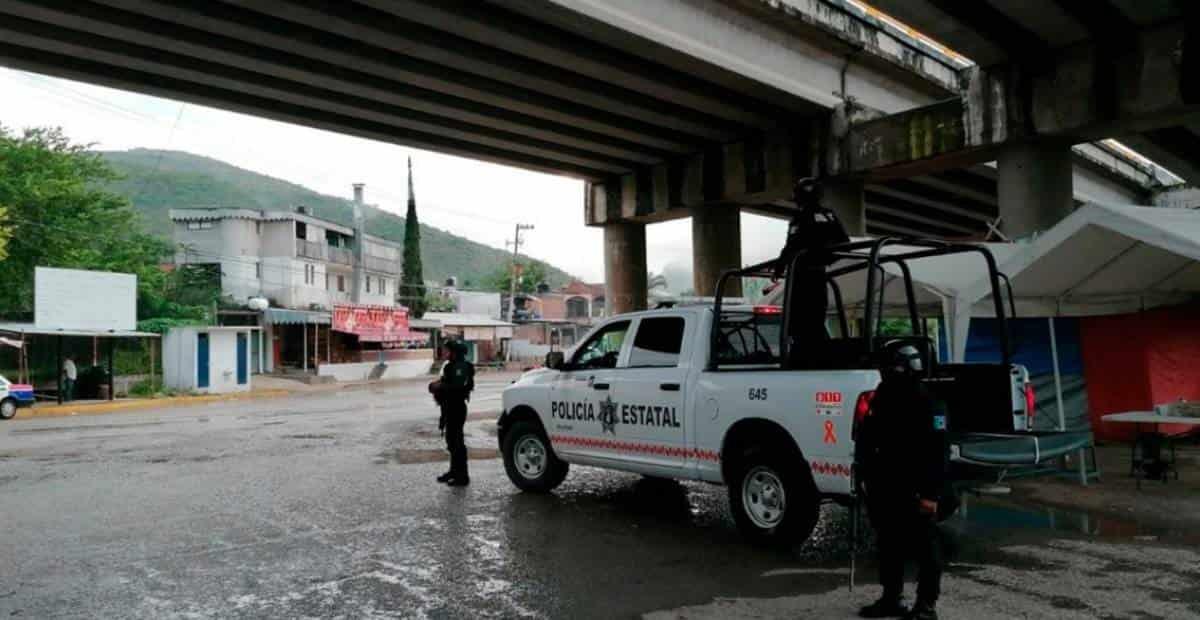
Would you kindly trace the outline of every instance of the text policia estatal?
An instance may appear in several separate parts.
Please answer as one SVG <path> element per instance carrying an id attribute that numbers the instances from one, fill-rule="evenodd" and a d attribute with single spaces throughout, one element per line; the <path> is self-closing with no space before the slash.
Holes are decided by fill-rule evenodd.
<path id="1" fill-rule="evenodd" d="M 676 408 L 670 406 L 615 404 L 618 424 L 634 424 L 647 426 L 680 428 L 681 424 L 677 416 Z M 606 403 L 597 404 L 590 402 L 578 402 L 556 401 L 551 403 L 551 417 L 560 420 L 585 421 L 601 421 L 602 409 Z"/>

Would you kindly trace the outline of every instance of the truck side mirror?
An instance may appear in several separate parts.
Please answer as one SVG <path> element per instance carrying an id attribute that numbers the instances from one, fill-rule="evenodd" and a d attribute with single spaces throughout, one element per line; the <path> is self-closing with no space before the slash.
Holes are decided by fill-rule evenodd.
<path id="1" fill-rule="evenodd" d="M 565 359 L 562 351 L 553 351 L 546 354 L 545 363 L 545 367 L 556 370 L 562 370 L 565 365 Z"/>

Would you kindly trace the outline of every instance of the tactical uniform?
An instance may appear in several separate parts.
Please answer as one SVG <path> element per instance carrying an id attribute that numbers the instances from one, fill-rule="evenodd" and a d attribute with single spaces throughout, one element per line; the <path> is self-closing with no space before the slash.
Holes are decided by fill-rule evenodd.
<path id="1" fill-rule="evenodd" d="M 874 618 L 903 616 L 922 620 L 936 617 L 935 609 L 944 562 L 941 536 L 936 523 L 953 511 L 956 499 L 949 490 L 948 477 L 949 450 L 944 405 L 932 395 L 920 379 L 921 363 L 919 354 L 912 345 L 903 345 L 890 354 L 893 362 L 886 369 L 871 404 L 871 415 L 864 421 L 855 447 L 867 502 L 868 515 L 876 531 L 879 557 L 879 574 L 884 593 L 879 601 L 861 610 L 860 615 Z M 905 561 L 911 558 L 918 563 L 917 603 L 910 612 L 902 603 Z M 923 500 L 927 510 L 920 509 Z"/>
<path id="2" fill-rule="evenodd" d="M 446 347 L 450 354 L 450 358 L 443 367 L 441 378 L 431 389 L 441 410 L 439 429 L 443 431 L 450 456 L 450 470 L 438 478 L 438 482 L 444 482 L 454 486 L 461 486 L 469 483 L 467 460 L 467 451 L 464 439 L 464 429 L 467 413 L 467 402 L 474 387 L 474 365 L 465 359 L 465 347 L 460 343 L 452 341 L 447 343 Z"/>
<path id="3" fill-rule="evenodd" d="M 776 276 L 782 275 L 782 270 L 796 267 L 788 277 L 788 297 L 785 302 L 788 315 L 786 324 L 790 366 L 797 368 L 816 368 L 827 362 L 823 345 L 828 339 L 826 328 L 828 301 L 827 267 L 833 259 L 821 250 L 850 240 L 835 212 L 821 206 L 821 188 L 814 179 L 805 178 L 797 182 L 794 191 L 794 201 L 801 211 L 790 221 L 787 242 L 781 254 Z M 793 259 L 803 253 L 802 257 L 793 266 Z"/>

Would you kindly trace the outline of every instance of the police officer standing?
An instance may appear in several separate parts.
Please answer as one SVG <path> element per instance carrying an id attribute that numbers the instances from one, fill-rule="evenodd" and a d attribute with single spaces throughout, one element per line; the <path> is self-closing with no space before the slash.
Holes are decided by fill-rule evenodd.
<path id="1" fill-rule="evenodd" d="M 440 408 L 439 430 L 443 431 L 450 456 L 450 470 L 437 478 L 438 482 L 446 483 L 450 486 L 464 486 L 470 484 L 467 465 L 467 451 L 464 438 L 464 429 L 467 413 L 467 402 L 474 387 L 474 367 L 466 358 L 466 346 L 461 342 L 450 340 L 444 346 L 447 361 L 443 367 L 441 378 L 430 385 L 430 390 Z"/>
<path id="2" fill-rule="evenodd" d="M 942 517 L 953 512 L 956 499 L 949 490 L 948 475 L 949 453 L 944 405 L 932 395 L 921 380 L 924 370 L 920 351 L 910 343 L 894 341 L 884 347 L 882 378 L 871 404 L 871 413 L 861 426 L 856 444 L 856 456 L 870 520 L 876 531 L 882 596 L 878 601 L 861 609 L 860 616 L 867 618 L 902 617 L 915 620 L 937 620 L 936 607 L 944 561 L 941 535 L 936 524 Z M 914 558 L 918 565 L 917 600 L 911 611 L 903 605 L 905 561 Z"/>
<path id="3" fill-rule="evenodd" d="M 799 211 L 789 224 L 788 237 L 780 256 L 776 270 L 777 278 L 785 269 L 792 271 L 788 274 L 786 335 L 789 354 L 789 366 L 796 368 L 815 368 L 828 361 L 824 353 L 824 345 L 828 338 L 826 327 L 828 300 L 827 266 L 836 260 L 826 250 L 832 246 L 848 242 L 849 238 L 836 214 L 822 205 L 822 192 L 820 184 L 814 178 L 802 178 L 793 187 L 793 199 Z"/>

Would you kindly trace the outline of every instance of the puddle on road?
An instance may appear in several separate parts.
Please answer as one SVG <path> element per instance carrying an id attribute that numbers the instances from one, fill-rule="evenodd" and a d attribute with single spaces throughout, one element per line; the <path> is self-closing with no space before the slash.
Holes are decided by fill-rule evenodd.
<path id="1" fill-rule="evenodd" d="M 392 449 L 381 452 L 374 458 L 373 463 L 378 465 L 395 464 L 401 465 L 444 461 L 448 461 L 448 453 L 443 449 Z M 499 458 L 499 452 L 493 449 L 473 448 L 468 448 L 468 460 L 485 460 Z"/>
<path id="2" fill-rule="evenodd" d="M 1152 525 L 1135 520 L 1087 511 L 1045 506 L 1013 499 L 987 498 L 965 495 L 959 513 L 946 524 L 966 536 L 994 533 L 1039 533 L 1052 532 L 1090 537 L 1109 541 L 1172 542 L 1200 546 L 1200 534 L 1189 530 Z"/>

